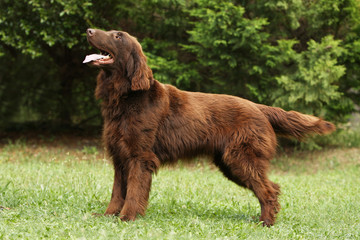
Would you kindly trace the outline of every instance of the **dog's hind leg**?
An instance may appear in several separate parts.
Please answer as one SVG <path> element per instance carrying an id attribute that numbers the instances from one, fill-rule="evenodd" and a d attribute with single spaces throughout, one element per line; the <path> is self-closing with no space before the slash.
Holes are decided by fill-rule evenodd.
<path id="1" fill-rule="evenodd" d="M 226 177 L 237 184 L 252 190 L 259 201 L 261 206 L 261 212 L 260 221 L 262 221 L 264 226 L 272 226 L 275 222 L 276 214 L 280 209 L 280 205 L 278 202 L 278 196 L 280 193 L 280 187 L 276 184 L 270 181 L 267 176 L 267 172 L 269 164 L 269 160 L 260 155 L 256 156 L 250 146 L 243 145 L 241 146 L 230 146 L 225 150 L 224 154 L 216 154 L 214 160 L 215 165 L 217 165 Z"/>

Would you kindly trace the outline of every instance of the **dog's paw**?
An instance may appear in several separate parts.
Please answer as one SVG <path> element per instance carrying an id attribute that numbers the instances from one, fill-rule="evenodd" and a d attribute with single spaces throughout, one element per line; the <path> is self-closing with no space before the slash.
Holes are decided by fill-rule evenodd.
<path id="1" fill-rule="evenodd" d="M 262 221 L 263 228 L 264 227 L 270 227 L 274 225 L 274 221 L 273 221 L 269 219 L 265 219 L 260 221 Z"/>
<path id="2" fill-rule="evenodd" d="M 123 215 L 119 218 L 123 221 L 135 221 L 136 217 L 137 216 L 127 215 Z"/>
<path id="3" fill-rule="evenodd" d="M 105 212 L 104 215 L 107 216 L 119 216 L 119 214 L 121 210 L 117 209 L 108 208 Z"/>

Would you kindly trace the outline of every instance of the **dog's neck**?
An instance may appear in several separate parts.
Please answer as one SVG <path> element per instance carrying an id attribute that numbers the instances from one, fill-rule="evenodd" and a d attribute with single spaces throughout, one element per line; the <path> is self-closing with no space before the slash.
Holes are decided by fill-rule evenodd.
<path id="1" fill-rule="evenodd" d="M 160 84 L 154 80 L 151 85 L 150 89 L 145 91 L 131 91 L 131 84 L 130 80 L 119 72 L 115 73 L 110 71 L 101 70 L 97 78 L 97 84 L 95 94 L 96 98 L 102 100 L 102 106 L 103 110 L 111 108 L 114 116 L 102 116 L 107 119 L 114 117 L 120 113 L 126 110 L 129 104 L 137 102 L 142 101 L 146 98 L 151 98 L 151 94 L 154 90 Z M 146 102 L 152 102 L 150 100 Z M 143 104 L 137 104 L 140 106 Z M 103 111 L 104 113 L 109 111 Z M 136 101 L 133 100 L 136 99 Z"/>
<path id="2" fill-rule="evenodd" d="M 115 73 L 112 71 L 105 70 L 101 70 L 97 77 L 97 84 L 95 94 L 96 98 L 108 102 L 112 102 L 117 99 L 122 98 L 127 96 L 131 90 L 131 85 L 129 81 L 123 74 L 119 73 Z"/>

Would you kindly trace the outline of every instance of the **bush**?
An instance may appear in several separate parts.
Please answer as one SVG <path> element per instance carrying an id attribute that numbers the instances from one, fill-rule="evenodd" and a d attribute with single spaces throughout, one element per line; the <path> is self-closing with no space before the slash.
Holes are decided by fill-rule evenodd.
<path id="1" fill-rule="evenodd" d="M 233 94 L 257 102 L 305 112 L 340 122 L 346 121 L 355 104 L 360 104 L 360 43 L 359 39 L 360 25 L 360 3 L 356 0 L 315 1 L 293 0 L 289 1 L 271 0 L 248 1 L 200 0 L 185 1 L 181 0 L 107 1 L 89 0 L 75 1 L 15 1 L 5 0 L 0 2 L 0 99 L 3 103 L 0 112 L 5 117 L 0 120 L 3 125 L 15 120 L 25 121 L 22 108 L 27 108 L 33 120 L 58 121 L 68 124 L 91 123 L 99 124 L 99 112 L 93 97 L 94 81 L 96 72 L 81 64 L 83 57 L 90 51 L 85 36 L 86 27 L 97 27 L 105 29 L 122 29 L 139 38 L 155 76 L 160 81 L 177 85 L 180 89 Z"/>

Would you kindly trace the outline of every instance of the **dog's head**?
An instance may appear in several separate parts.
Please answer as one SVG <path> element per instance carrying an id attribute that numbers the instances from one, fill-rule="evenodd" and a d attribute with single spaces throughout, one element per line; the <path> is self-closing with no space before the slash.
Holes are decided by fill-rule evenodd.
<path id="1" fill-rule="evenodd" d="M 90 44 L 101 52 L 101 55 L 94 55 L 90 61 L 90 65 L 106 69 L 108 71 L 114 71 L 123 75 L 121 76 L 127 78 L 131 81 L 131 90 L 135 91 L 140 90 L 148 90 L 153 81 L 153 75 L 151 70 L 147 64 L 145 55 L 143 53 L 140 43 L 133 37 L 127 33 L 122 31 L 104 31 L 96 29 L 87 29 L 87 39 Z"/>

